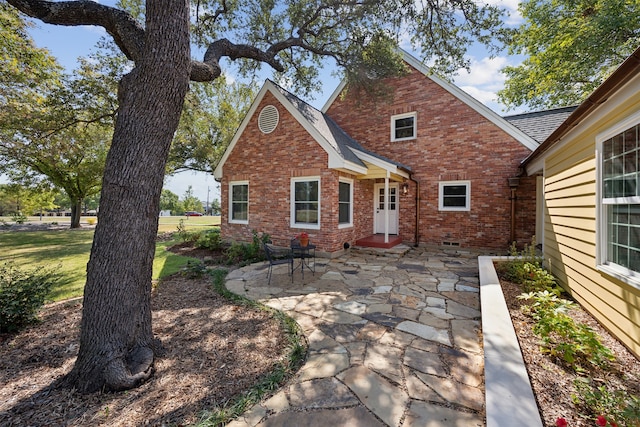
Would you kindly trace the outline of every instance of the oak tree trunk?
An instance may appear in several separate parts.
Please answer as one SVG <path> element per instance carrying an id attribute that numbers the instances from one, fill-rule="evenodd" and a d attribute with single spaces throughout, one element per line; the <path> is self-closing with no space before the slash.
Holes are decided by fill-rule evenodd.
<path id="1" fill-rule="evenodd" d="M 119 109 L 112 144 L 108 154 L 103 181 L 99 216 L 88 266 L 84 297 L 79 354 L 74 367 L 67 380 L 81 392 L 93 392 L 101 389 L 121 390 L 135 387 L 151 376 L 154 357 L 154 348 L 150 306 L 152 267 L 158 223 L 159 203 L 168 152 L 180 115 L 189 82 L 190 63 L 188 0 L 156 0 L 146 2 L 146 37 L 142 60 L 137 62 L 135 69 L 122 79 L 119 90 Z"/>

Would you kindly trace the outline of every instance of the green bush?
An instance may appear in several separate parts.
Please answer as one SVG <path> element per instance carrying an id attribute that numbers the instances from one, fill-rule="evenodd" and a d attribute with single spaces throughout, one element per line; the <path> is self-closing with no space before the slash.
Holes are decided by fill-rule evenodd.
<path id="1" fill-rule="evenodd" d="M 631 395 L 621 390 L 610 390 L 601 380 L 599 381 L 588 378 L 580 377 L 574 381 L 574 386 L 576 393 L 572 395 L 572 399 L 575 404 L 582 408 L 584 418 L 590 418 L 599 415 L 604 415 L 608 420 L 613 421 L 620 427 L 635 427 L 640 425 L 640 400 L 637 396 Z"/>
<path id="2" fill-rule="evenodd" d="M 18 330 L 37 319 L 37 312 L 44 303 L 46 296 L 59 279 L 58 275 L 55 271 L 42 268 L 35 268 L 31 270 L 22 270 L 10 263 L 0 264 L 0 332 L 13 332 Z"/>
<path id="3" fill-rule="evenodd" d="M 577 323 L 566 313 L 577 305 L 569 300 L 559 298 L 555 293 L 544 290 L 520 295 L 519 298 L 534 301 L 531 305 L 522 307 L 524 311 L 532 316 L 536 323 L 533 329 L 534 333 L 542 338 L 542 351 L 565 362 L 568 366 L 577 371 L 581 371 L 590 365 L 606 368 L 614 358 L 612 351 L 602 344 L 597 333 L 586 324 L 582 323 Z"/>
<path id="4" fill-rule="evenodd" d="M 183 243 L 195 243 L 201 236 L 203 232 L 202 230 L 190 231 L 187 230 L 183 219 L 181 219 L 177 227 L 177 233 L 179 237 Z"/>
<path id="5" fill-rule="evenodd" d="M 18 224 L 24 224 L 27 220 L 28 218 L 24 215 L 20 213 L 18 213 L 12 215 L 12 220 Z"/>
<path id="6" fill-rule="evenodd" d="M 270 235 L 263 233 L 260 237 L 255 229 L 251 233 L 253 233 L 252 243 L 248 244 L 244 243 L 234 243 L 226 250 L 227 263 L 232 264 L 247 265 L 251 263 L 261 261 L 265 259 L 264 253 L 262 249 L 262 244 L 270 241 L 271 239 Z"/>
<path id="7" fill-rule="evenodd" d="M 220 228 L 216 228 L 204 232 L 200 234 L 195 243 L 196 247 L 201 249 L 218 250 L 223 249 L 224 243 L 220 235 Z"/>

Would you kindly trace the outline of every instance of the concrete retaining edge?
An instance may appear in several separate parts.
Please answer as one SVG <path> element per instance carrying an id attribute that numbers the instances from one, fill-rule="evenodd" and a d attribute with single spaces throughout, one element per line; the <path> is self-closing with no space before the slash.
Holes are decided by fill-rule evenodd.
<path id="1" fill-rule="evenodd" d="M 510 317 L 493 262 L 497 260 L 507 260 L 511 257 L 501 257 L 479 256 L 478 259 L 485 368 L 486 427 L 501 427 L 513 425 L 525 425 L 529 427 L 543 426 L 517 338 Z"/>

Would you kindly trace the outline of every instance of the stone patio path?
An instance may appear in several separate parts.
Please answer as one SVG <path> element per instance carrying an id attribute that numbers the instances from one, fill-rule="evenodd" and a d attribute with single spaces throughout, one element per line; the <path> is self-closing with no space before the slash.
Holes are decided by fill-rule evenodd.
<path id="1" fill-rule="evenodd" d="M 484 401 L 483 354 L 480 332 L 480 309 L 477 255 L 417 248 L 409 250 L 404 256 L 393 258 L 354 251 L 335 259 L 317 258 L 315 276 L 306 270 L 303 281 L 299 270 L 295 272 L 293 285 L 286 266 L 275 266 L 270 287 L 266 284 L 267 264 L 254 264 L 228 274 L 226 285 L 229 290 L 286 312 L 300 324 L 309 343 L 307 360 L 295 377 L 272 397 L 256 405 L 229 425 L 233 427 L 248 426 L 404 426 L 483 426 L 485 422 Z"/>

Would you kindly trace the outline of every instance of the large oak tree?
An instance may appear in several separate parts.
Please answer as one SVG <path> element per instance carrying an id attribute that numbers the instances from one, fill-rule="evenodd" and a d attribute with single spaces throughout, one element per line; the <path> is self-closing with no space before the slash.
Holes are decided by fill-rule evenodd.
<path id="1" fill-rule="evenodd" d="M 438 0 L 426 2 L 395 0 L 200 0 L 191 9 L 188 0 L 150 0 L 146 2 L 144 24 L 127 12 L 90 1 L 51 2 L 38 0 L 6 0 L 27 15 L 48 23 L 60 25 L 94 25 L 103 27 L 126 56 L 135 63 L 134 69 L 121 79 L 119 89 L 119 108 L 102 184 L 100 216 L 87 270 L 79 354 L 68 382 L 84 392 L 102 389 L 120 390 L 134 387 L 151 376 L 156 347 L 151 326 L 151 274 L 158 220 L 160 194 L 170 145 L 178 123 L 190 80 L 200 82 L 212 81 L 220 77 L 224 60 L 235 61 L 242 72 L 249 73 L 263 65 L 269 66 L 296 90 L 313 89 L 317 84 L 318 69 L 323 57 L 331 57 L 351 81 L 366 85 L 367 79 L 383 77 L 400 70 L 394 48 L 399 41 L 407 39 L 442 72 L 453 71 L 465 65 L 464 50 L 473 40 L 487 42 L 500 25 L 500 11 L 492 7 L 485 7 L 473 0 Z M 202 60 L 190 59 L 190 41 L 204 46 L 206 51 Z"/>

